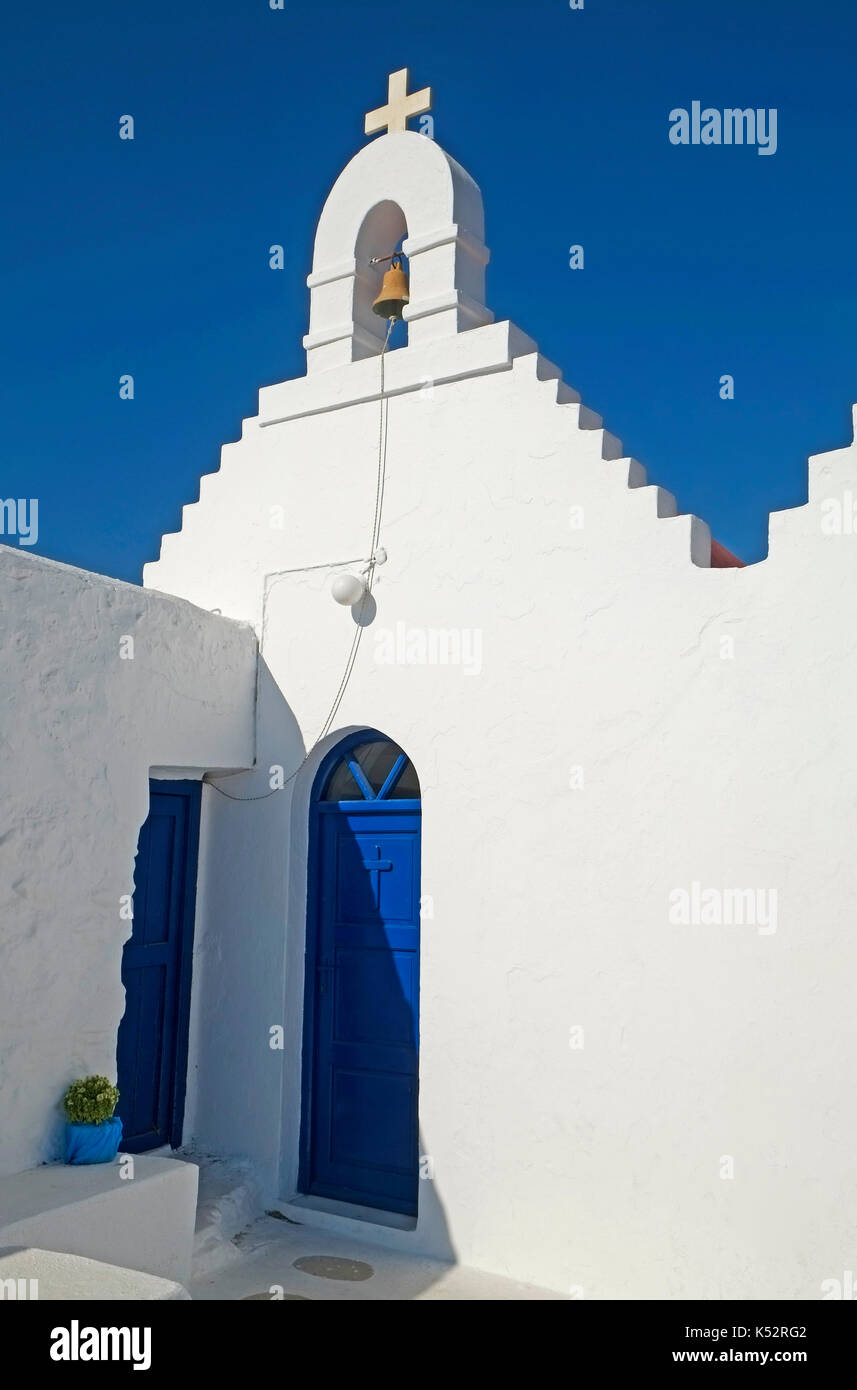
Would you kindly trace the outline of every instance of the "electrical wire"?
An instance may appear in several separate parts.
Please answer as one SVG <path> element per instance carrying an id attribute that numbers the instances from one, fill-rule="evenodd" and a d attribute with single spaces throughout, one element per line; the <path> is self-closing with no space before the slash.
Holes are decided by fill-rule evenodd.
<path id="1" fill-rule="evenodd" d="M 266 799 L 275 794 L 296 778 L 320 743 L 330 731 L 348 687 L 357 657 L 364 628 L 362 619 L 366 606 L 371 600 L 377 562 L 376 557 L 380 535 L 386 474 L 388 400 L 385 394 L 385 357 L 395 320 L 391 316 L 380 355 L 380 373 L 378 457 L 375 502 L 366 583 L 356 620 L 356 629 L 342 678 L 332 705 L 319 733 L 296 769 L 278 787 L 257 796 L 241 797 L 228 792 L 206 776 L 202 780 L 221 795 L 233 801 L 252 802 Z M 304 566 L 304 570 L 325 568 L 329 566 Z M 295 573 L 299 570 L 285 570 L 277 574 Z"/>

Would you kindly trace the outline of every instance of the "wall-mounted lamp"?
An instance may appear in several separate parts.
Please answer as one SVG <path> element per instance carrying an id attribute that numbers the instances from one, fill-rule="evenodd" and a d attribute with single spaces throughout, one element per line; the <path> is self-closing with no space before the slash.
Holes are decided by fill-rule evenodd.
<path id="1" fill-rule="evenodd" d="M 335 601 L 342 606 L 354 607 L 363 597 L 367 591 L 368 583 L 368 578 L 375 566 L 385 563 L 387 559 L 387 552 L 383 547 L 379 547 L 360 577 L 349 573 L 338 574 L 333 579 L 331 585 L 331 594 Z"/>

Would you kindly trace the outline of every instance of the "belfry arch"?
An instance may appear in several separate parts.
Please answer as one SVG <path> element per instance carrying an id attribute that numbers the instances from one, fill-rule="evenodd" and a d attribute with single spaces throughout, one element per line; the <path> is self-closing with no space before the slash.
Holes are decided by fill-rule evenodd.
<path id="1" fill-rule="evenodd" d="M 309 332 L 304 339 L 309 373 L 342 365 L 380 353 L 384 335 L 383 321 L 372 315 L 369 291 L 380 279 L 367 263 L 373 255 L 390 255 L 406 232 L 403 246 L 410 275 L 410 302 L 405 311 L 411 346 L 431 342 L 494 321 L 485 305 L 484 277 L 489 254 L 484 242 L 484 218 L 481 194 L 472 178 L 431 139 L 410 130 L 379 137 L 362 148 L 339 175 L 327 199 L 318 222 L 311 273 L 307 282 L 311 292 Z"/>
<path id="2" fill-rule="evenodd" d="M 389 267 L 389 261 L 375 268 L 370 263 L 374 257 L 387 257 L 407 240 L 408 228 L 401 206 L 386 198 L 368 211 L 358 232 L 355 248 L 355 272 L 353 280 L 352 318 L 356 335 L 368 351 L 360 355 L 375 355 L 381 351 L 386 329 L 385 321 L 373 312 L 372 304 L 380 289 L 382 273 Z"/>

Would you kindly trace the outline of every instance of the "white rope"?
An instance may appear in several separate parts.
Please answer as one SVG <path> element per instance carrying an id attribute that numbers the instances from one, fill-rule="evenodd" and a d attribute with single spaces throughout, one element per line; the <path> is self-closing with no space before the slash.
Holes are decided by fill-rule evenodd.
<path id="1" fill-rule="evenodd" d="M 395 319 L 391 317 L 380 356 L 379 433 L 375 504 L 365 591 L 359 602 L 355 633 L 342 678 L 332 705 L 319 733 L 296 769 L 284 780 L 282 785 L 258 796 L 240 797 L 227 792 L 207 776 L 202 779 L 220 794 L 234 801 L 258 801 L 272 796 L 295 778 L 306 764 L 317 746 L 328 734 L 346 693 L 359 649 L 364 626 L 361 620 L 367 605 L 371 600 L 377 562 L 376 558 L 380 533 L 386 472 L 388 400 L 385 396 L 385 356 Z M 302 567 L 277 572 L 275 577 L 310 570 L 337 567 L 337 563 L 356 563 L 351 561 L 335 563 L 329 566 L 322 565 Z M 263 599 L 262 628 L 260 650 L 264 641 L 267 589 Z"/>

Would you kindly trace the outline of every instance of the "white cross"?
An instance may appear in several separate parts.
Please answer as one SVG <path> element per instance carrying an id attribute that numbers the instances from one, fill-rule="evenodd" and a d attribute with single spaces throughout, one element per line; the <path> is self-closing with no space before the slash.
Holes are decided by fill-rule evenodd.
<path id="1" fill-rule="evenodd" d="M 385 129 L 390 133 L 405 132 L 410 117 L 427 112 L 431 106 L 431 88 L 425 88 L 416 93 L 408 95 L 408 69 L 404 68 L 390 75 L 388 79 L 388 94 L 387 105 L 376 109 L 365 115 L 365 134 L 369 135 Z"/>

